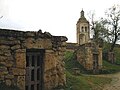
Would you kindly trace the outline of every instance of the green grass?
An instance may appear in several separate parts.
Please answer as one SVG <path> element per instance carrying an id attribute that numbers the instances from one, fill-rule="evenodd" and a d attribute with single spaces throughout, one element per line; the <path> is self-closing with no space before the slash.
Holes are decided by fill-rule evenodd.
<path id="1" fill-rule="evenodd" d="M 99 87 L 99 90 L 100 90 L 102 89 L 104 84 L 106 84 L 110 83 L 112 79 L 111 78 L 103 77 L 97 77 L 93 75 L 91 75 L 85 74 L 88 72 L 82 67 L 83 66 L 79 64 L 76 60 L 74 53 L 70 52 L 66 52 L 65 57 L 66 57 L 65 60 L 66 76 L 67 84 L 65 90 L 98 90 Z M 79 68 L 81 73 L 80 75 L 74 75 L 73 72 L 73 68 Z"/>
<path id="2" fill-rule="evenodd" d="M 115 58 L 116 60 L 115 64 L 116 64 L 120 65 L 120 47 L 116 46 L 118 47 L 114 47 Z M 104 43 L 103 50 L 103 52 L 108 52 L 110 49 L 110 44 L 108 43 Z"/>
<path id="3" fill-rule="evenodd" d="M 77 76 L 73 75 L 69 72 L 66 71 L 67 85 L 65 90 L 90 90 L 92 88 L 86 81 L 83 76 Z"/>
<path id="4" fill-rule="evenodd" d="M 65 57 L 65 66 L 66 70 L 72 73 L 73 72 L 73 68 L 79 68 L 81 73 L 86 73 L 86 71 L 83 66 L 76 61 L 76 58 L 74 53 L 72 52 L 66 52 Z"/>
<path id="5" fill-rule="evenodd" d="M 103 61 L 103 66 L 102 73 L 106 74 L 104 73 L 108 74 L 115 73 L 115 72 L 119 72 L 120 70 L 120 65 L 112 64 L 104 60 Z"/>

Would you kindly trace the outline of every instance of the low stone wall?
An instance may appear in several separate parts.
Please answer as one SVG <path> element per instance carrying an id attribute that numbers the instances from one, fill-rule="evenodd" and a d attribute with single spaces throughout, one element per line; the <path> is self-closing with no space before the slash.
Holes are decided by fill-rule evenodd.
<path id="1" fill-rule="evenodd" d="M 64 64 L 63 58 L 64 60 L 64 53 L 66 49 L 66 44 L 67 38 L 62 36 L 52 36 L 50 33 L 46 32 L 42 33 L 41 29 L 37 32 L 29 32 L 31 31 L 25 32 L 13 30 L 0 29 L 0 81 L 4 82 L 9 86 L 13 85 L 18 86 L 21 90 L 25 90 L 25 83 L 26 65 L 26 49 L 45 49 L 45 56 L 44 65 L 45 63 L 44 70 L 44 90 L 52 90 L 52 88 L 54 88 L 60 85 L 65 85 L 66 82 Z"/>

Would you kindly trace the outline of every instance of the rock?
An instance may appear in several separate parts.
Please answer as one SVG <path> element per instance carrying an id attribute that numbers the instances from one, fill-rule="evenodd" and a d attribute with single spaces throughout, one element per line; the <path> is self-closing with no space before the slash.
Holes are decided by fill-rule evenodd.
<path id="1" fill-rule="evenodd" d="M 26 37 L 34 37 L 35 35 L 35 33 L 33 32 L 27 31 L 25 34 Z"/>
<path id="2" fill-rule="evenodd" d="M 14 62 L 12 61 L 6 61 L 5 64 L 6 62 L 5 66 L 8 67 L 12 67 L 14 64 Z"/>
<path id="3" fill-rule="evenodd" d="M 10 46 L 6 45 L 0 45 L 0 50 L 6 50 L 10 49 Z"/>
<path id="4" fill-rule="evenodd" d="M 64 36 L 61 36 L 61 41 L 64 42 L 68 40 L 68 38 Z"/>
<path id="5" fill-rule="evenodd" d="M 17 50 L 15 55 L 16 63 L 16 67 L 21 68 L 25 68 L 26 66 L 26 54 L 24 49 L 19 49 L 21 50 Z"/>
<path id="6" fill-rule="evenodd" d="M 15 45 L 10 48 L 13 50 L 20 49 L 22 47 L 19 45 Z"/>
<path id="7" fill-rule="evenodd" d="M 30 48 L 34 47 L 34 45 L 35 39 L 33 38 L 27 38 L 25 41 L 24 46 L 28 47 L 26 48 Z"/>
<path id="8" fill-rule="evenodd" d="M 46 37 L 52 38 L 51 37 L 53 36 L 48 32 L 44 32 L 45 36 Z"/>
<path id="9" fill-rule="evenodd" d="M 12 46 L 13 45 L 20 44 L 20 41 L 18 40 L 11 41 L 5 40 L 0 40 L 0 44 L 5 45 Z"/>
<path id="10" fill-rule="evenodd" d="M 11 68 L 11 70 L 14 76 L 15 75 L 25 75 L 25 69 L 13 68 Z"/>
<path id="11" fill-rule="evenodd" d="M 10 57 L 11 55 L 11 51 L 10 50 L 6 50 L 4 53 L 5 56 Z"/>
<path id="12" fill-rule="evenodd" d="M 9 74 L 8 73 L 7 68 L 4 66 L 0 66 L 0 76 L 3 75 Z"/>
<path id="13" fill-rule="evenodd" d="M 25 90 L 25 76 L 18 76 L 17 81 L 17 85 L 20 89 L 21 90 Z"/>
<path id="14" fill-rule="evenodd" d="M 5 82 L 7 86 L 11 86 L 12 82 L 11 84 L 11 80 L 7 79 L 6 81 L 5 79 Z"/>
<path id="15" fill-rule="evenodd" d="M 7 74 L 9 75 L 5 75 L 5 79 L 13 79 L 14 77 L 14 75 Z"/>
<path id="16" fill-rule="evenodd" d="M 1 62 L 6 60 L 8 58 L 4 56 L 0 56 L 0 60 Z"/>

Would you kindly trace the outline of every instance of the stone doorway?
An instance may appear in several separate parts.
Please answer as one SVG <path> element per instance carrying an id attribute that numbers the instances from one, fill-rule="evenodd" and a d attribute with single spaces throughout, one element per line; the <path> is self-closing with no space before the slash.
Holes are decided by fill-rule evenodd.
<path id="1" fill-rule="evenodd" d="M 25 86 L 25 90 L 43 90 L 43 71 L 44 67 L 43 69 L 44 65 L 44 58 L 45 50 L 43 49 L 27 49 L 26 52 L 26 71 Z"/>
<path id="2" fill-rule="evenodd" d="M 93 54 L 93 73 L 98 73 L 99 68 L 98 67 L 98 54 Z"/>

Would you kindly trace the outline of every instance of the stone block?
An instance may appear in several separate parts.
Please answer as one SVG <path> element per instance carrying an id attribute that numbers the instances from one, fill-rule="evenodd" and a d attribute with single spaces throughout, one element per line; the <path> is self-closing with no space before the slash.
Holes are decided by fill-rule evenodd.
<path id="1" fill-rule="evenodd" d="M 14 75 L 7 74 L 9 75 L 5 75 L 5 79 L 13 79 L 14 77 Z"/>
<path id="2" fill-rule="evenodd" d="M 27 38 L 25 41 L 24 46 L 28 48 L 34 48 L 35 44 L 34 45 L 35 39 L 33 38 Z"/>
<path id="3" fill-rule="evenodd" d="M 21 50 L 17 50 L 15 55 L 16 63 L 16 67 L 21 68 L 25 68 L 26 66 L 26 53 L 24 49 L 19 49 Z"/>
<path id="4" fill-rule="evenodd" d="M 5 60 L 6 61 L 1 61 L 0 64 L 5 66 L 8 67 L 12 67 L 14 65 L 13 61 Z"/>
<path id="5" fill-rule="evenodd" d="M 6 65 L 5 66 L 7 67 L 11 67 L 15 64 L 14 63 L 13 61 L 7 61 L 6 59 Z"/>
<path id="6" fill-rule="evenodd" d="M 19 49 L 17 50 L 16 51 L 16 52 L 21 53 L 25 53 L 26 51 L 26 49 Z"/>
<path id="7" fill-rule="evenodd" d="M 49 49 L 50 48 L 51 50 L 52 46 L 52 43 L 50 39 L 40 39 L 40 38 L 36 40 L 34 48 L 35 47 L 41 48 L 45 48 Z"/>
<path id="8" fill-rule="evenodd" d="M 46 53 L 45 58 L 45 71 L 48 70 L 52 69 L 52 68 L 56 67 L 56 62 L 57 64 L 56 59 L 57 61 L 57 56 L 53 54 Z"/>
<path id="9" fill-rule="evenodd" d="M 0 44 L 7 45 L 11 45 L 9 46 L 13 45 L 20 44 L 20 41 L 18 40 L 9 41 L 11 40 L 7 41 L 8 40 L 0 40 Z"/>
<path id="10" fill-rule="evenodd" d="M 52 50 L 47 50 L 44 52 L 49 53 L 54 53 L 54 51 Z"/>
<path id="11" fill-rule="evenodd" d="M 62 42 L 62 46 L 66 46 L 66 42 Z"/>
<path id="12" fill-rule="evenodd" d="M 8 73 L 8 71 L 6 67 L 4 66 L 0 66 L 0 76 L 3 75 L 9 74 Z"/>
<path id="13" fill-rule="evenodd" d="M 12 56 L 8 56 L 6 60 L 7 61 L 14 61 L 14 57 Z"/>
<path id="14" fill-rule="evenodd" d="M 11 70 L 14 76 L 15 75 L 25 75 L 25 69 L 13 68 Z"/>
<path id="15" fill-rule="evenodd" d="M 0 50 L 6 50 L 10 49 L 10 46 L 6 45 L 0 45 Z"/>
<path id="16" fill-rule="evenodd" d="M 20 45 L 15 45 L 10 48 L 13 50 L 20 49 L 21 48 Z"/>
<path id="17" fill-rule="evenodd" d="M 11 86 L 12 83 L 11 80 L 7 79 L 6 81 L 5 79 L 5 82 L 7 86 Z"/>
<path id="18" fill-rule="evenodd" d="M 0 60 L 1 62 L 6 60 L 8 58 L 5 56 L 0 56 Z"/>
<path id="19" fill-rule="evenodd" d="M 26 34 L 27 37 L 34 37 L 35 35 L 35 33 L 33 32 L 27 31 Z"/>
<path id="20" fill-rule="evenodd" d="M 6 50 L 5 52 L 4 50 L 4 55 L 8 57 L 12 56 L 11 55 L 11 51 L 10 50 Z"/>
<path id="21" fill-rule="evenodd" d="M 17 81 L 17 85 L 20 89 L 21 90 L 25 90 L 25 76 L 18 76 Z"/>

